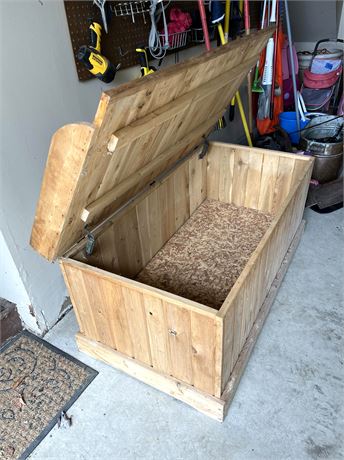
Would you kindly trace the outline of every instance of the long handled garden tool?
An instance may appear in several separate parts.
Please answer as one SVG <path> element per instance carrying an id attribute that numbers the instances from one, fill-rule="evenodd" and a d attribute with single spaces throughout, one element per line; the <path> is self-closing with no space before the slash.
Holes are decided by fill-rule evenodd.
<path id="1" fill-rule="evenodd" d="M 226 42 L 221 22 L 224 17 L 222 4 L 218 1 L 213 1 L 211 5 L 212 11 L 212 23 L 217 25 L 220 39 L 222 45 L 226 45 Z M 242 122 L 246 136 L 248 144 L 251 148 L 253 146 L 247 122 L 242 103 L 241 96 L 238 90 L 235 95 L 236 102 L 237 102 Z"/>
<path id="2" fill-rule="evenodd" d="M 225 12 L 224 29 L 224 34 L 226 42 L 228 42 L 229 38 L 229 26 L 230 14 L 231 0 L 226 0 L 225 8 Z"/>
<path id="3" fill-rule="evenodd" d="M 250 134 L 252 134 L 253 130 L 253 118 L 252 95 L 251 91 L 252 85 L 252 70 L 251 68 L 247 76 L 247 82 L 248 88 L 247 92 L 248 110 L 248 123 Z M 249 2 L 248 0 L 244 0 L 244 13 L 245 31 L 246 35 L 250 35 L 250 19 Z"/>
<path id="4" fill-rule="evenodd" d="M 198 0 L 199 10 L 202 26 L 205 43 L 207 51 L 210 51 L 211 49 L 209 34 L 208 30 L 207 21 L 203 0 Z M 222 129 L 227 126 L 226 125 L 225 119 L 223 116 L 218 120 L 216 128 L 218 129 Z"/>
<path id="5" fill-rule="evenodd" d="M 257 93 L 263 93 L 264 91 L 261 82 L 259 74 L 260 62 L 260 58 L 259 58 L 256 65 L 255 74 L 253 83 L 252 88 L 252 92 Z M 260 29 L 262 30 L 264 28 L 266 12 L 267 0 L 264 0 L 262 16 L 261 21 L 261 25 Z"/>
<path id="6" fill-rule="evenodd" d="M 276 76 L 277 54 L 278 47 L 279 27 L 279 13 L 278 2 L 272 8 L 273 12 L 270 21 L 271 23 L 276 22 L 276 28 L 274 40 L 274 45 L 273 68 L 272 79 L 271 92 L 270 107 L 269 116 L 272 121 L 273 120 L 274 112 L 274 97 L 277 90 L 279 95 L 281 94 L 281 89 L 276 87 Z"/>
<path id="7" fill-rule="evenodd" d="M 292 77 L 293 87 L 295 106 L 297 103 L 298 98 L 297 95 L 297 86 L 295 72 L 295 68 L 293 52 L 292 38 L 291 31 L 289 15 L 288 2 L 287 0 L 284 0 L 285 18 L 286 19 L 287 31 L 289 47 L 290 58 Z M 298 131 L 300 131 L 300 118 L 298 110 L 295 107 L 297 127 Z"/>
<path id="8" fill-rule="evenodd" d="M 274 75 L 274 61 L 276 45 L 274 38 L 270 38 L 267 45 L 265 62 L 262 81 L 263 91 L 259 96 L 258 105 L 258 118 L 261 120 L 270 117 L 271 102 L 274 96 L 274 85 L 273 81 Z M 273 0 L 270 11 L 270 15 L 269 19 L 270 23 L 276 22 L 276 15 L 277 1 Z M 277 36 L 277 31 L 276 33 L 275 39 Z"/>

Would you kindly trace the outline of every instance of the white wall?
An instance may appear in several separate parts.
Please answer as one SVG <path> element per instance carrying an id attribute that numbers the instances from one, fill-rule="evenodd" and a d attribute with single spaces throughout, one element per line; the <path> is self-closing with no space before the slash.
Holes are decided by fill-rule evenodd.
<path id="1" fill-rule="evenodd" d="M 17 269 L 17 268 L 5 242 L 2 232 L 0 230 L 0 265 L 1 269 L 0 284 L 0 289 L 1 297 L 17 304 L 17 308 L 23 313 L 22 319 L 25 324 L 32 330 L 36 332 L 40 332 L 39 327 L 34 317 L 30 312 L 30 300 Z"/>
<path id="2" fill-rule="evenodd" d="M 1 51 L 1 106 L 0 110 L 1 148 L 1 208 L 0 227 L 41 329 L 51 325 L 57 320 L 61 306 L 67 294 L 58 266 L 47 262 L 32 250 L 28 244 L 50 140 L 54 131 L 64 124 L 75 121 L 91 121 L 95 112 L 100 94 L 104 85 L 99 81 L 80 83 L 77 78 L 64 9 L 63 1 L 2 1 L 0 7 L 2 44 Z M 27 318 L 28 308 L 15 290 L 11 297 L 7 292 L 0 292 L 0 296 L 8 297 L 17 304 L 22 318 Z M 138 68 L 119 73 L 116 83 L 138 76 Z"/>
<path id="3" fill-rule="evenodd" d="M 1 0 L 0 5 L 1 29 L 1 96 L 0 119 L 1 138 L 0 187 L 0 227 L 2 239 L 0 296 L 7 298 L 18 305 L 18 310 L 27 327 L 42 331 L 54 324 L 58 318 L 61 307 L 67 294 L 58 264 L 49 264 L 28 245 L 51 135 L 62 125 L 78 121 L 92 121 L 102 89 L 110 87 L 97 80 L 80 83 L 77 78 L 63 2 L 43 0 L 7 1 Z M 139 76 L 139 67 L 118 72 L 114 86 Z M 185 57 L 202 51 L 194 48 L 184 53 Z M 31 303 L 36 319 L 31 314 L 29 308 Z"/>
<path id="4" fill-rule="evenodd" d="M 289 8 L 292 35 L 297 51 L 312 51 L 316 42 L 321 39 L 330 38 L 343 38 L 343 34 L 340 30 L 343 22 L 342 0 L 293 0 L 288 2 Z M 329 48 L 340 48 L 340 45 L 332 44 L 324 44 L 323 46 Z"/>

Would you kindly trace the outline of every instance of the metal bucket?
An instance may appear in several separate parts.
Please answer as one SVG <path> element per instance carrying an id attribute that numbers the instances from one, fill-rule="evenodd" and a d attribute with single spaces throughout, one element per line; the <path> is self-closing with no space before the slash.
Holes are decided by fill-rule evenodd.
<path id="1" fill-rule="evenodd" d="M 324 183 L 332 181 L 338 178 L 343 162 L 343 152 L 335 155 L 313 155 L 315 159 L 314 166 L 312 174 L 312 178 L 316 180 L 321 183 Z"/>
<path id="2" fill-rule="evenodd" d="M 343 151 L 343 118 L 337 118 L 331 115 L 320 115 L 312 119 L 308 125 L 307 128 L 302 134 L 300 145 L 302 149 L 309 152 L 313 155 L 330 156 L 337 155 Z M 333 141 L 327 142 L 322 140 L 336 136 L 336 137 Z M 324 122 L 328 122 L 319 126 L 313 126 Z"/>

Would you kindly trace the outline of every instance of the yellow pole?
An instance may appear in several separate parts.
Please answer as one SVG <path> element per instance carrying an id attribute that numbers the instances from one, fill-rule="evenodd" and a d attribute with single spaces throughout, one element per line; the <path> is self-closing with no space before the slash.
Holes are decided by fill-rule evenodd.
<path id="1" fill-rule="evenodd" d="M 242 122 L 246 136 L 248 144 L 251 148 L 253 146 L 245 114 L 242 103 L 241 97 L 239 91 L 237 91 L 235 95 L 235 98 L 239 108 L 239 110 L 241 117 Z M 222 46 L 226 44 L 226 42 L 223 30 L 222 25 L 221 23 L 218 23 L 218 30 Z"/>
<path id="2" fill-rule="evenodd" d="M 224 27 L 224 32 L 225 42 L 228 42 L 229 36 L 229 28 L 230 12 L 230 8 L 231 0 L 226 0 L 225 14 Z"/>
<path id="3" fill-rule="evenodd" d="M 243 8 L 244 0 L 239 0 L 239 8 L 241 15 L 243 12 Z"/>

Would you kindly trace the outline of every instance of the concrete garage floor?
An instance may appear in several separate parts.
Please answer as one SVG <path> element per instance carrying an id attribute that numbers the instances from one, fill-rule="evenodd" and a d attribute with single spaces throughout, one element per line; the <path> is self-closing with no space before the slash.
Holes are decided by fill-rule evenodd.
<path id="1" fill-rule="evenodd" d="M 78 329 L 74 314 L 70 313 L 44 337 L 50 342 L 98 370 L 99 374 L 68 412 L 73 416 L 72 428 L 54 428 L 31 455 L 30 459 L 228 459 L 233 460 L 264 459 L 344 459 L 343 441 L 344 425 L 343 404 L 344 400 L 343 343 L 343 229 L 343 208 L 331 214 L 321 215 L 306 210 L 307 227 L 301 242 L 256 345 L 225 422 L 221 424 L 202 415 L 186 405 L 78 352 L 73 337 Z"/>

